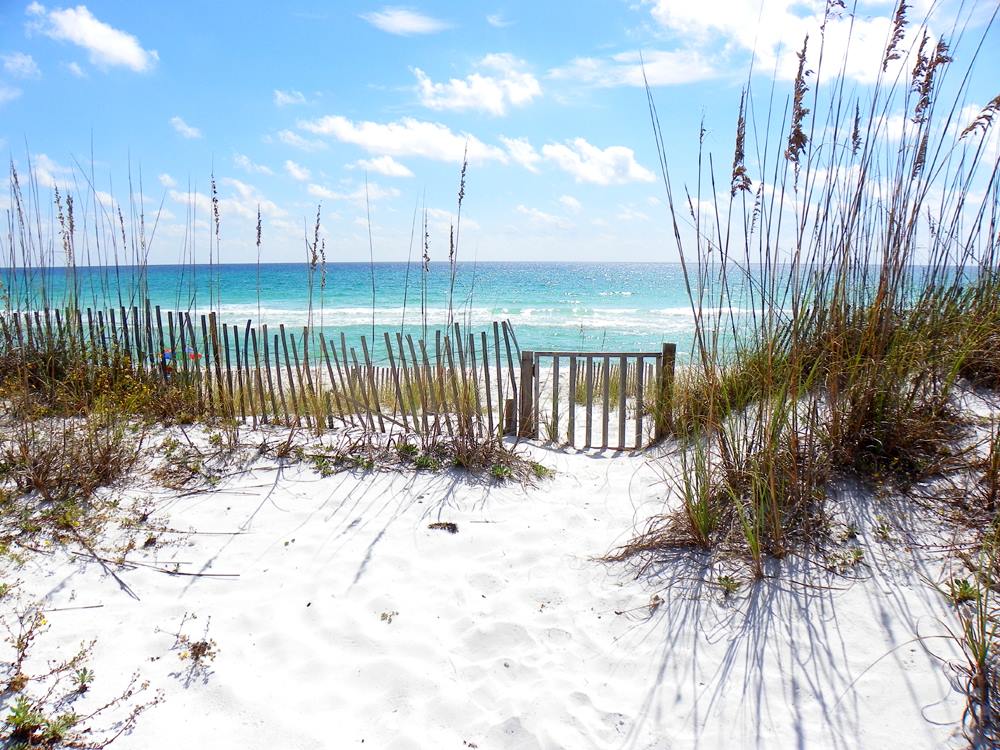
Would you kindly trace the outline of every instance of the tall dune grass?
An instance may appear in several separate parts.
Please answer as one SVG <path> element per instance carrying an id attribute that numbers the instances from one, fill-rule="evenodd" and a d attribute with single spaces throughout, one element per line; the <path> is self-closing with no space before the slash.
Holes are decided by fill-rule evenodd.
<path id="1" fill-rule="evenodd" d="M 679 487 L 682 510 L 652 519 L 644 534 L 620 551 L 621 556 L 679 545 L 719 546 L 746 556 L 759 576 L 766 556 L 781 556 L 815 539 L 824 527 L 826 489 L 832 477 L 844 472 L 908 480 L 940 469 L 955 429 L 954 393 L 961 378 L 996 387 L 1000 320 L 1000 273 L 997 250 L 1000 221 L 1000 157 L 987 150 L 1000 99 L 994 99 L 970 122 L 958 121 L 976 52 L 963 70 L 951 59 L 950 38 L 932 36 L 925 24 L 909 28 L 906 5 L 901 4 L 886 44 L 882 70 L 870 90 L 851 87 L 845 68 L 813 78 L 805 65 L 808 44 L 819 44 L 821 61 L 824 38 L 804 41 L 780 133 L 775 127 L 775 100 L 760 102 L 748 85 L 738 111 L 732 171 L 722 176 L 711 155 L 700 151 L 697 189 L 680 197 L 671 176 L 653 95 L 646 89 L 669 208 L 696 326 L 692 368 L 679 377 L 673 410 L 686 478 Z M 891 74 L 907 37 L 918 40 L 898 75 Z M 983 40 L 964 39 L 958 27 L 951 36 L 974 47 Z"/>

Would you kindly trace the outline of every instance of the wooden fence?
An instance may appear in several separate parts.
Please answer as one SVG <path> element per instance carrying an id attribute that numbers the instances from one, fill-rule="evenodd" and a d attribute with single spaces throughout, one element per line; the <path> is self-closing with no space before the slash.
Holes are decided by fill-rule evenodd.
<path id="1" fill-rule="evenodd" d="M 671 402 L 676 354 L 676 344 L 663 344 L 660 352 L 587 352 L 521 351 L 519 416 L 518 435 L 576 447 L 581 440 L 583 448 L 639 449 L 666 436 L 671 426 Z M 544 359 L 552 365 L 546 373 L 541 368 Z M 562 415 L 566 416 L 566 430 L 562 430 Z M 583 423 L 579 419 L 578 411 L 582 411 Z"/>
<path id="2" fill-rule="evenodd" d="M 72 309 L 0 313 L 0 333 L 5 347 L 67 352 L 97 366 L 122 367 L 194 389 L 202 414 L 243 422 L 302 426 L 318 430 L 348 425 L 375 432 L 479 437 L 506 434 L 538 438 L 542 422 L 550 426 L 548 438 L 560 442 L 560 400 L 569 395 L 567 442 L 576 446 L 577 406 L 584 408 L 586 431 L 582 446 L 608 448 L 611 413 L 617 409 L 617 449 L 626 449 L 626 423 L 635 423 L 635 448 L 645 445 L 644 416 L 649 415 L 654 425 L 650 439 L 663 438 L 669 426 L 669 392 L 673 376 L 673 344 L 651 353 L 521 352 L 510 321 L 494 322 L 486 330 L 472 332 L 457 325 L 418 339 L 403 332 L 384 332 L 382 360 L 376 362 L 374 344 L 364 336 L 352 347 L 343 333 L 327 338 L 325 330 L 312 328 L 269 330 L 267 325 L 220 323 L 216 312 L 200 315 L 163 309 L 146 304 L 107 310 Z M 551 412 L 542 412 L 540 359 L 552 359 Z M 563 389 L 559 361 L 568 359 L 567 391 Z M 594 424 L 601 425 L 600 442 L 591 439 Z"/>

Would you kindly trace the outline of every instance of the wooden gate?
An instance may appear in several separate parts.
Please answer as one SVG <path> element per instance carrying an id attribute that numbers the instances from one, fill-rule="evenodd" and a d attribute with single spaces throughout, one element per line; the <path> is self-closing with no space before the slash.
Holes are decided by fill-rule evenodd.
<path id="1" fill-rule="evenodd" d="M 521 350 L 520 383 L 517 416 L 517 435 L 575 447 L 625 450 L 629 448 L 639 449 L 666 436 L 671 428 L 671 401 L 677 345 L 668 342 L 659 352 L 566 352 Z"/>

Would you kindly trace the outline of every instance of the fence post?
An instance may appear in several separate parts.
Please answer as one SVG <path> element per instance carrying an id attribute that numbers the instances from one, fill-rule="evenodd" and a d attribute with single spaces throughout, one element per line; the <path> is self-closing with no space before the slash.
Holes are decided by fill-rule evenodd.
<path id="1" fill-rule="evenodd" d="M 533 400 L 533 379 L 535 375 L 533 362 L 534 352 L 525 349 L 520 355 L 520 385 L 519 422 L 518 437 L 533 437 L 535 432 L 535 420 Z"/>
<path id="2" fill-rule="evenodd" d="M 672 427 L 672 399 L 676 352 L 676 344 L 670 343 L 663 343 L 660 361 L 660 370 L 658 380 L 658 385 L 655 433 L 654 438 L 659 441 L 668 434 Z"/>

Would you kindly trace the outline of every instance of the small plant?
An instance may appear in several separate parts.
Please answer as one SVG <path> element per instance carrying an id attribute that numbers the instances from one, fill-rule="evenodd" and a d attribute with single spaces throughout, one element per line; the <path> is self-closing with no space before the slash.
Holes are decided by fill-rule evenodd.
<path id="1" fill-rule="evenodd" d="M 552 477 L 554 473 L 552 470 L 540 463 L 532 461 L 530 464 L 531 471 L 534 477 L 538 479 L 544 479 Z"/>
<path id="2" fill-rule="evenodd" d="M 493 478 L 498 481 L 506 481 L 512 478 L 513 472 L 511 468 L 502 464 L 495 464 L 490 468 L 490 473 Z"/>
<path id="3" fill-rule="evenodd" d="M 420 453 L 418 446 L 409 442 L 402 442 L 397 445 L 397 451 L 400 457 L 406 459 L 412 459 Z"/>
<path id="4" fill-rule="evenodd" d="M 890 542 L 892 537 L 891 528 L 888 519 L 884 516 L 878 514 L 875 518 L 876 521 L 875 530 L 876 535 L 884 542 Z"/>
<path id="5" fill-rule="evenodd" d="M 83 693 L 87 691 L 94 679 L 95 675 L 92 670 L 84 666 L 76 669 L 74 673 L 73 682 L 76 692 Z"/>
<path id="6" fill-rule="evenodd" d="M 440 462 L 434 457 L 425 453 L 417 456 L 414 460 L 414 465 L 418 470 L 437 471 L 440 469 Z"/>
<path id="7" fill-rule="evenodd" d="M 734 577 L 729 575 L 722 575 L 717 578 L 716 582 L 722 591 L 725 598 L 728 597 L 736 593 L 740 587 L 740 581 Z"/>
<path id="8" fill-rule="evenodd" d="M 948 582 L 948 595 L 953 604 L 958 605 L 967 602 L 979 600 L 979 592 L 977 586 L 967 578 L 957 578 L 957 577 Z"/>

